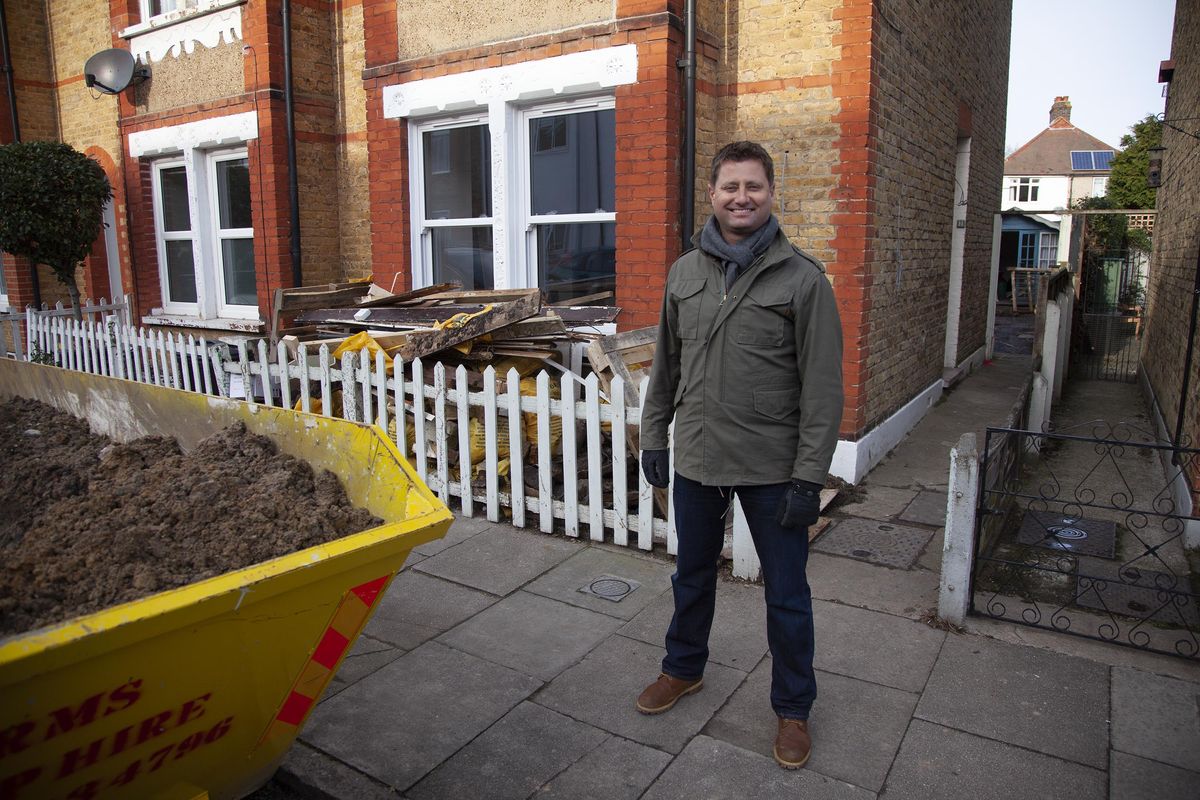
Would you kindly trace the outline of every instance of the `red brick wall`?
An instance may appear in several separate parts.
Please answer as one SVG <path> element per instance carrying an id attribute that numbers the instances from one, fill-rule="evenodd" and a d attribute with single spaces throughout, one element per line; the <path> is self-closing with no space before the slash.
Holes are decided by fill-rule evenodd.
<path id="1" fill-rule="evenodd" d="M 616 89 L 617 185 L 617 303 L 622 309 L 618 326 L 627 329 L 656 324 L 667 269 L 678 253 L 680 95 L 675 60 L 682 55 L 682 34 L 678 17 L 668 15 L 664 9 L 680 6 L 679 2 L 619 2 L 618 21 L 396 63 L 395 3 L 378 0 L 364 0 L 367 106 L 373 271 L 376 282 L 389 287 L 397 274 L 396 288 L 412 286 L 408 196 L 407 121 L 382 118 L 382 88 L 409 81 L 547 58 L 569 53 L 627 44 L 638 46 L 638 84 Z"/>

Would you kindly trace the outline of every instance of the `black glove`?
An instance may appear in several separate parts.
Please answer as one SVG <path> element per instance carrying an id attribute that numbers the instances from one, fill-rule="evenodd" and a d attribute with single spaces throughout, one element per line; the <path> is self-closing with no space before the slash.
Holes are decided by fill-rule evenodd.
<path id="1" fill-rule="evenodd" d="M 776 517 L 777 522 L 784 528 L 807 528 L 817 522 L 820 509 L 820 492 L 823 487 L 819 484 L 800 480 L 793 480 L 780 502 Z"/>
<path id="2" fill-rule="evenodd" d="M 670 477 L 669 454 L 668 449 L 654 449 L 652 450 L 643 450 L 641 458 L 642 468 L 647 481 L 655 487 L 666 488 L 669 484 Z"/>

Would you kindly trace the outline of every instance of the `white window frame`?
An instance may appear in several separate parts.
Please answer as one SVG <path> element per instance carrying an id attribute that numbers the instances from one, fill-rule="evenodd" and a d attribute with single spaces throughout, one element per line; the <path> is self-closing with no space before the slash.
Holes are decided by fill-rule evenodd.
<path id="1" fill-rule="evenodd" d="M 608 95 L 578 98 L 566 101 L 523 108 L 517 115 L 520 145 L 517 166 L 520 176 L 517 214 L 514 220 L 516 230 L 524 229 L 525 236 L 521 237 L 517 263 L 524 266 L 523 285 L 527 287 L 538 286 L 537 225 L 545 224 L 616 223 L 616 212 L 540 215 L 531 214 L 532 174 L 532 148 L 528 131 L 531 120 L 596 111 L 615 109 L 615 97 Z"/>
<path id="2" fill-rule="evenodd" d="M 492 208 L 493 278 L 496 289 L 519 288 L 530 282 L 525 253 L 527 249 L 518 220 L 523 218 L 520 201 L 521 186 L 520 153 L 527 135 L 519 126 L 518 117 L 536 104 L 547 106 L 586 97 L 613 97 L 615 87 L 637 83 L 637 45 L 621 45 L 504 66 L 413 81 L 383 88 L 383 118 L 408 121 L 409 129 L 410 202 L 424 201 L 420 178 L 423 174 L 416 132 L 430 119 L 446 120 L 462 114 L 486 115 L 491 141 L 492 169 Z M 412 214 L 412 271 L 414 286 L 429 281 L 431 271 L 422 248 L 423 219 Z"/>
<path id="3" fill-rule="evenodd" d="M 423 138 L 426 133 L 483 125 L 488 127 L 488 115 L 485 108 L 472 113 L 418 121 L 411 125 L 409 139 L 410 206 L 412 210 L 413 240 L 413 276 L 414 288 L 433 285 L 433 229 L 457 227 L 491 227 L 493 235 L 493 280 L 496 281 L 495 272 L 496 222 L 495 173 L 492 177 L 492 216 L 465 218 L 430 218 L 425 203 Z M 497 289 L 501 284 L 494 282 Z"/>
<path id="4" fill-rule="evenodd" d="M 248 160 L 248 149 L 243 147 L 231 150 L 212 151 L 206 152 L 207 184 L 209 196 L 207 228 L 212 238 L 213 279 L 215 283 L 216 312 L 220 317 L 243 318 L 256 318 L 258 314 L 257 287 L 257 257 L 255 270 L 256 280 L 255 305 L 233 304 L 225 302 L 226 290 L 222 243 L 226 240 L 238 239 L 243 240 L 248 239 L 254 244 L 254 227 L 224 229 L 220 228 L 219 195 L 217 181 L 217 164 L 224 161 Z M 255 203 L 251 190 L 251 220 L 253 223 Z"/>
<path id="5" fill-rule="evenodd" d="M 1059 234 L 1051 232 L 1040 232 L 1038 239 L 1038 247 L 1037 264 L 1039 269 L 1052 269 L 1058 261 L 1057 255 Z"/>
<path id="6" fill-rule="evenodd" d="M 192 245 L 193 268 L 196 269 L 201 255 L 196 233 L 198 229 L 196 205 L 193 201 L 195 185 L 183 155 L 156 160 L 152 165 L 152 191 L 157 260 L 162 307 L 167 313 L 200 316 L 200 309 L 204 303 L 201 287 L 197 286 L 197 302 L 176 302 L 169 299 L 169 276 L 166 257 L 167 243 L 171 241 L 190 241 Z M 163 194 L 161 186 L 161 175 L 164 171 L 184 166 L 187 185 L 189 216 L 189 231 L 166 231 L 163 210 Z"/>
<path id="7" fill-rule="evenodd" d="M 216 164 L 220 161 L 248 158 L 248 150 L 245 146 L 231 149 L 207 150 L 187 150 L 182 155 L 155 160 L 152 167 L 152 182 L 156 244 L 163 311 L 169 314 L 197 317 L 201 319 L 260 319 L 257 297 L 253 305 L 232 304 L 225 302 L 221 241 L 228 238 L 254 239 L 254 227 L 219 231 L 218 194 L 216 190 Z M 193 262 L 197 283 L 197 301 L 193 303 L 173 302 L 168 297 L 168 278 L 165 242 L 184 239 L 192 241 Z M 164 231 L 160 174 L 164 169 L 184 166 L 188 184 L 190 232 Z"/>
<path id="8" fill-rule="evenodd" d="M 156 245 L 159 258 L 159 275 L 164 305 L 143 319 L 146 323 L 170 322 L 172 317 L 182 317 L 185 324 L 197 319 L 205 321 L 207 327 L 237 329 L 246 329 L 246 320 L 263 323 L 257 299 L 255 305 L 225 305 L 215 270 L 220 269 L 212 220 L 219 218 L 209 192 L 213 181 L 207 161 L 227 157 L 247 157 L 247 143 L 258 138 L 257 115 L 253 112 L 243 112 L 194 122 L 135 132 L 128 135 L 127 144 L 129 155 L 134 158 L 152 159 L 153 167 L 182 162 L 186 169 L 189 188 L 189 218 L 194 239 L 193 255 L 198 281 L 196 303 L 179 304 L 166 302 L 165 261 L 163 247 L 160 188 L 157 172 L 152 168 L 151 186 L 154 208 Z M 261 200 L 252 185 L 252 207 L 256 209 Z M 260 256 L 256 256 L 256 272 L 262 268 Z"/>
<path id="9" fill-rule="evenodd" d="M 1108 176 L 1101 176 L 1092 178 L 1092 197 L 1101 197 L 1106 195 L 1106 191 L 1109 178 Z"/>
<path id="10" fill-rule="evenodd" d="M 1037 196 L 1040 183 L 1040 178 L 1022 177 L 1010 179 L 1009 190 L 1009 201 L 1022 203 L 1027 202 L 1037 202 Z M 1020 197 L 1024 188 L 1025 197 Z"/>

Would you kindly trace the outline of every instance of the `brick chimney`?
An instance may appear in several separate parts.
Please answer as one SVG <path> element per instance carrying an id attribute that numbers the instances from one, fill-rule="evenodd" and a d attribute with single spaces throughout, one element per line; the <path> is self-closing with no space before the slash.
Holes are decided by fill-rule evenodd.
<path id="1" fill-rule="evenodd" d="M 1068 96 L 1056 96 L 1050 111 L 1049 127 L 1070 127 L 1071 105 Z"/>

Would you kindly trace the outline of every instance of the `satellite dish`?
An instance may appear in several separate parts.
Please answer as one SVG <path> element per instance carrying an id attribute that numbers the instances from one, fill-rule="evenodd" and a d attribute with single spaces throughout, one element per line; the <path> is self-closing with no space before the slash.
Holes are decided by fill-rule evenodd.
<path id="1" fill-rule="evenodd" d="M 96 53 L 88 59 L 84 66 L 85 83 L 89 87 L 93 87 L 105 94 L 116 95 L 133 83 L 139 83 L 149 77 L 149 69 L 138 64 L 130 52 L 119 48 L 112 48 Z"/>

